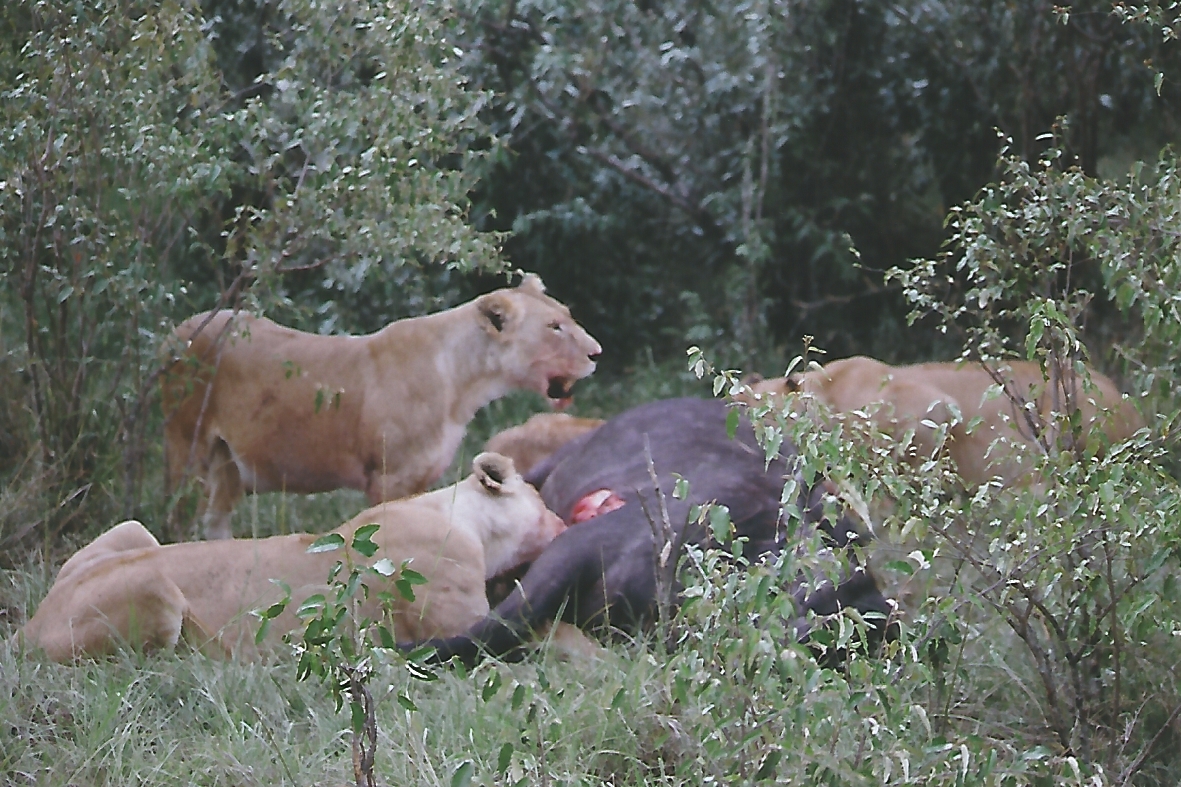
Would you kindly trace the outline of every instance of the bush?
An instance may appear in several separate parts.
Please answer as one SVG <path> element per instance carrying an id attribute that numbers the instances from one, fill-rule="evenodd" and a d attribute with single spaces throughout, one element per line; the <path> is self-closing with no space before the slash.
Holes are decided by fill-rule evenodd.
<path id="1" fill-rule="evenodd" d="M 40 489 L 34 510 L 6 510 L 0 526 L 0 544 L 38 534 L 47 545 L 62 533 L 136 514 L 157 522 L 163 509 L 155 441 L 160 428 L 152 407 L 156 380 L 169 355 L 161 348 L 174 323 L 203 308 L 275 309 L 287 319 L 321 331 L 368 328 L 457 296 L 446 270 L 498 269 L 497 236 L 475 232 L 465 224 L 466 194 L 490 142 L 475 116 L 484 99 L 457 75 L 446 20 L 413 3 L 277 2 L 259 35 L 267 41 L 271 64 L 244 86 L 230 84 L 219 66 L 216 22 L 204 19 L 193 4 L 172 2 L 149 6 L 126 0 L 76 4 L 10 3 L 0 14 L 0 25 L 11 33 L 0 52 L 5 87 L 0 108 L 0 352 L 0 388 L 25 406 L 12 408 L 0 425 L 0 440 L 10 451 L 0 472 Z"/>

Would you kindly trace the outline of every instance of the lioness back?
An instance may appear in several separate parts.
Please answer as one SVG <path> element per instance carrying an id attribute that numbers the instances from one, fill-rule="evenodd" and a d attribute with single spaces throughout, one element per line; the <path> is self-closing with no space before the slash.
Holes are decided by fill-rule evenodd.
<path id="1" fill-rule="evenodd" d="M 937 450 L 937 433 L 941 428 L 949 430 L 948 448 L 962 478 L 973 486 L 997 477 L 1014 482 L 1024 477 L 1014 449 L 1030 444 L 1036 432 L 1045 441 L 1061 444 L 1061 415 L 1072 409 L 1079 412 L 1083 439 L 1096 430 L 1110 443 L 1125 440 L 1144 424 L 1139 414 L 1110 378 L 1088 367 L 1090 384 L 1072 374 L 1046 381 L 1039 364 L 1026 361 L 990 362 L 991 371 L 979 363 L 937 362 L 894 367 L 869 357 L 858 356 L 836 361 L 791 377 L 757 381 L 749 387 L 759 396 L 780 396 L 801 391 L 818 399 L 837 413 L 867 412 L 881 430 L 898 437 L 907 432 L 914 434 L 913 457 L 928 458 Z M 994 448 L 997 438 L 1005 438 L 1013 448 Z"/>

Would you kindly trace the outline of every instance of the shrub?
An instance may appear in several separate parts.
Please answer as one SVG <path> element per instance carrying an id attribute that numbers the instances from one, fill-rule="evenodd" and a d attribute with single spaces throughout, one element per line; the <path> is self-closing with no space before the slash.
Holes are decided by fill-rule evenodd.
<path id="1" fill-rule="evenodd" d="M 35 532 L 48 544 L 63 533 L 120 516 L 162 512 L 152 404 L 157 378 L 169 355 L 160 349 L 175 322 L 204 307 L 277 308 L 287 317 L 319 330 L 354 329 L 426 309 L 455 288 L 432 292 L 429 285 L 447 277 L 421 274 L 422 269 L 498 269 L 497 236 L 475 232 L 465 224 L 466 196 L 489 142 L 475 116 L 484 99 L 457 75 L 445 18 L 413 3 L 280 1 L 263 28 L 271 65 L 244 86 L 228 83 L 218 58 L 217 24 L 191 3 L 169 2 L 147 6 L 128 0 L 68 4 L 9 3 L 0 14 L 0 25 L 12 34 L 0 50 L 4 88 L 0 111 L 0 388 L 26 403 L 0 422 L 0 441 L 14 453 L 0 470 L 11 477 L 23 455 L 32 452 L 21 478 L 40 489 Z M 30 535 L 27 520 L 5 513 L 0 542 Z"/>

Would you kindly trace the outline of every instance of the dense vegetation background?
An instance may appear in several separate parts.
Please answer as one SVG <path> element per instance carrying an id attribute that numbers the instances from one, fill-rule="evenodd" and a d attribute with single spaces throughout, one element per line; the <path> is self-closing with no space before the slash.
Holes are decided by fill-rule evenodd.
<path id="1" fill-rule="evenodd" d="M 603 668 L 618 757 L 563 776 L 581 782 L 788 779 L 790 755 L 802 780 L 871 784 L 915 778 L 952 783 L 1165 783 L 1178 781 L 1177 572 L 1181 534 L 1176 457 L 1179 195 L 1175 154 L 1180 76 L 1175 4 L 801 0 L 732 3 L 478 0 L 438 3 L 317 0 L 21 2 L 0 9 L 0 537 L 5 627 L 25 619 L 68 550 L 121 517 L 136 515 L 164 538 L 186 536 L 162 491 L 157 383 L 171 326 L 200 309 L 238 305 L 309 330 L 358 332 L 458 302 L 502 283 L 506 269 L 535 270 L 606 348 L 583 411 L 605 415 L 646 397 L 707 389 L 685 372 L 685 348 L 698 345 L 715 364 L 777 374 L 811 341 L 834 357 L 863 352 L 890 361 L 1014 354 L 1069 364 L 1085 356 L 1136 395 L 1152 432 L 1101 464 L 1087 445 L 1044 457 L 1057 483 L 1041 501 L 963 495 L 945 476 L 917 478 L 837 441 L 810 454 L 866 497 L 887 486 L 901 502 L 882 533 L 916 548 L 891 570 L 921 574 L 940 556 L 958 561 L 937 599 L 915 611 L 898 651 L 844 673 L 758 662 L 758 651 L 726 651 L 724 643 L 765 641 L 766 593 L 709 595 L 710 604 L 747 603 L 731 616 L 699 604 L 695 639 L 658 668 L 614 656 Z M 446 782 L 466 755 L 482 780 L 550 780 L 556 761 L 577 769 L 580 749 L 547 761 L 566 681 L 578 693 L 578 673 L 504 673 L 530 693 L 507 708 L 453 676 L 410 699 L 448 719 L 456 694 L 490 715 L 487 749 L 464 748 L 466 716 L 447 723 L 448 755 L 407 755 Z M 15 653 L 5 652 L 5 718 L 17 718 L 0 769 L 14 783 L 69 783 L 43 754 L 54 735 L 69 739 L 85 781 L 145 779 L 131 764 L 90 772 L 96 751 L 123 751 L 44 699 L 51 691 Z M 347 494 L 313 502 L 251 503 L 255 530 L 333 526 L 360 506 Z M 201 722 L 217 735 L 255 722 L 334 756 L 331 734 L 299 736 L 304 699 L 273 709 L 259 701 Z M 124 663 L 46 678 L 98 715 L 118 712 L 83 689 L 135 671 Z M 472 443 L 539 404 L 520 397 L 481 416 Z M 300 781 L 287 764 L 259 782 Z M 503 749 L 512 730 L 530 726 L 532 739 Z M 215 676 L 184 670 L 213 697 Z M 748 670 L 750 689 L 732 681 L 735 658 Z M 208 782 L 233 778 L 213 758 Z"/>

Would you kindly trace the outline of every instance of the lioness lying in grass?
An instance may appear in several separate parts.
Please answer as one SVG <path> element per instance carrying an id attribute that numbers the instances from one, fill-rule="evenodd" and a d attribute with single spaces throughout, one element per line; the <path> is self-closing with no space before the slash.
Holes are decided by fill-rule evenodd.
<path id="1" fill-rule="evenodd" d="M 68 559 L 39 608 L 19 634 L 27 645 L 42 649 L 54 661 L 108 654 L 122 645 L 144 649 L 173 648 L 180 638 L 207 653 L 251 658 L 258 653 L 254 635 L 259 621 L 249 612 L 270 606 L 284 597 L 278 580 L 291 588 L 292 605 L 270 623 L 267 639 L 273 642 L 299 624 L 292 610 L 311 594 L 325 592 L 329 573 L 339 554 L 307 552 L 318 535 L 296 534 L 253 540 L 228 540 L 160 545 L 141 523 L 129 520 L 111 529 Z M 474 459 L 472 475 L 455 485 L 413 498 L 385 503 L 365 511 L 335 530 L 349 543 L 357 529 L 372 522 L 381 526 L 371 538 L 379 547 L 368 563 L 387 558 L 397 567 L 406 561 L 428 580 L 411 603 L 395 594 L 395 632 L 400 639 L 422 639 L 459 633 L 488 614 L 485 579 L 535 558 L 566 525 L 545 507 L 538 492 L 523 481 L 508 458 L 485 452 Z M 376 615 L 378 588 L 372 587 L 361 613 Z"/>

